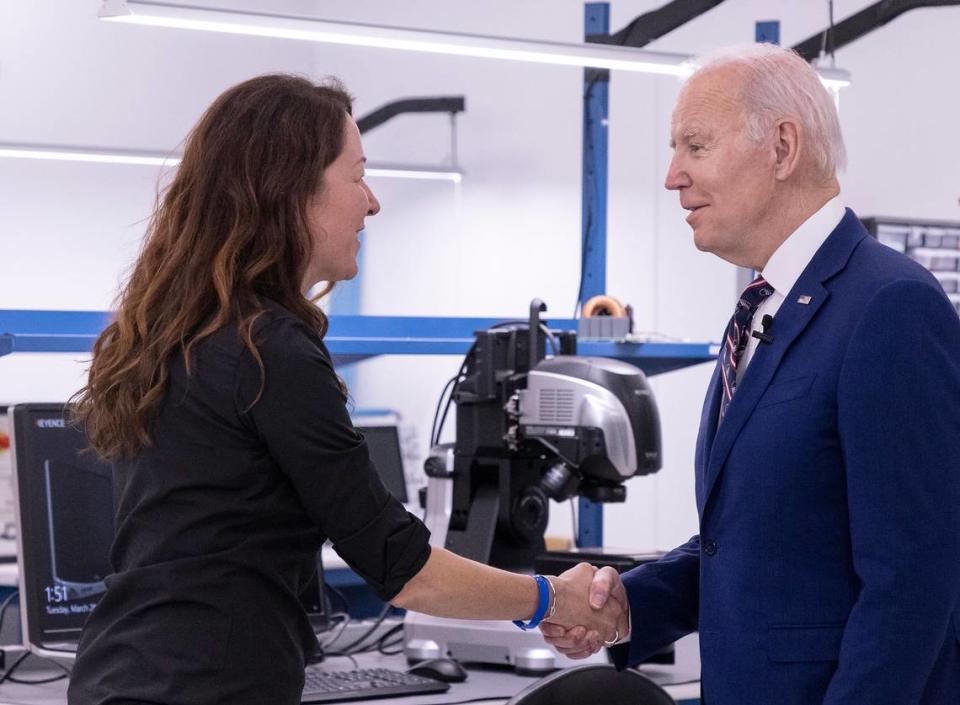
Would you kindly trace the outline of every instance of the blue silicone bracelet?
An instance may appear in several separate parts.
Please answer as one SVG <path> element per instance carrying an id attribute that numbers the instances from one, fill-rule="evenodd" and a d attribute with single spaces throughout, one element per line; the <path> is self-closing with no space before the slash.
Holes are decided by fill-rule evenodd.
<path id="1" fill-rule="evenodd" d="M 535 613 L 529 621 L 525 623 L 521 620 L 514 620 L 513 622 L 516 626 L 525 631 L 537 627 L 546 614 L 549 606 L 549 597 L 550 593 L 548 581 L 543 575 L 535 575 L 534 578 L 537 583 L 538 589 L 538 604 Z"/>

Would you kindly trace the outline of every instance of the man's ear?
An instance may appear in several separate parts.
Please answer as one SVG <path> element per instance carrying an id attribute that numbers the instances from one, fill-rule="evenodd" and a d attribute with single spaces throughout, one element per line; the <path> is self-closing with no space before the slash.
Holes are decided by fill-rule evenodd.
<path id="1" fill-rule="evenodd" d="M 776 154 L 775 173 L 775 179 L 782 181 L 788 179 L 797 169 L 799 165 L 799 158 L 802 141 L 801 133 L 796 122 L 790 118 L 779 121 L 775 126 L 775 150 Z"/>

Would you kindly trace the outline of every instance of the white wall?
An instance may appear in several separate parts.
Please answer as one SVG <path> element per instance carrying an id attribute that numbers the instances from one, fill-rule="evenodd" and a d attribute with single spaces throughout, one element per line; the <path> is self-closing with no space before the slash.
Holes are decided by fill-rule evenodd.
<path id="1" fill-rule="evenodd" d="M 97 1 L 38 2 L 0 4 L 0 142 L 45 142 L 151 149 L 174 148 L 215 94 L 246 77 L 272 70 L 339 75 L 356 96 L 359 116 L 396 97 L 465 94 L 468 111 L 458 119 L 460 163 L 468 174 L 458 192 L 451 184 L 372 180 L 384 208 L 365 234 L 362 291 L 366 314 L 517 316 L 534 295 L 545 299 L 553 316 L 570 317 L 575 299 L 580 227 L 581 71 L 573 69 L 110 25 L 96 21 Z M 837 64 L 853 73 L 853 86 L 843 92 L 840 110 L 851 162 L 843 184 L 846 202 L 861 213 L 959 219 L 960 161 L 948 127 L 960 110 L 960 99 L 952 88 L 960 58 L 960 8 L 916 10 L 837 53 Z M 608 291 L 635 306 L 638 328 L 696 341 L 718 338 L 735 294 L 735 274 L 730 266 L 695 250 L 675 195 L 664 192 L 669 116 L 679 86 L 675 79 L 617 74 L 612 79 Z M 0 308 L 107 308 L 136 248 L 152 203 L 157 173 L 151 169 L 0 160 Z M 696 531 L 691 467 L 700 403 L 711 367 L 703 365 L 654 379 L 663 421 L 665 467 L 659 475 L 630 481 L 628 503 L 606 511 L 607 544 L 669 548 Z M 572 0 L 487 0 L 482 3 L 367 0 L 300 1 L 223 0 L 206 4 L 276 10 L 335 19 L 578 42 L 582 32 L 583 3 Z M 826 24 L 826 2 L 743 0 L 723 4 L 648 47 L 691 54 L 752 39 L 754 20 L 781 19 L 783 44 L 797 43 Z M 360 405 L 394 407 L 419 427 L 424 447 L 436 395 L 460 362 L 454 358 L 390 358 L 363 363 L 354 395 Z M 78 387 L 82 368 L 72 355 L 20 355 L 0 359 L 0 400 L 63 399 Z M 449 157 L 448 122 L 443 116 L 403 116 L 369 133 L 364 142 L 370 160 L 439 163 Z M 660 2 L 614 0 L 612 27 L 616 29 Z M 836 17 L 844 18 L 873 0 L 836 0 Z M 569 533 L 569 511 L 558 507 L 550 531 Z"/>
<path id="2" fill-rule="evenodd" d="M 162 151 L 175 149 L 209 102 L 226 87 L 258 73 L 280 69 L 309 71 L 313 62 L 309 45 L 276 43 L 266 51 L 250 39 L 193 33 L 178 33 L 109 24 L 97 20 L 98 0 L 45 1 L 0 4 L 0 142 L 94 146 Z M 151 167 L 84 164 L 0 159 L 0 308 L 107 310 L 136 251 L 154 200 L 159 171 Z M 0 402 L 63 400 L 80 387 L 84 366 L 76 362 L 82 355 L 15 355 L 0 360 Z M 304 3 L 273 3 L 291 12 Z"/>

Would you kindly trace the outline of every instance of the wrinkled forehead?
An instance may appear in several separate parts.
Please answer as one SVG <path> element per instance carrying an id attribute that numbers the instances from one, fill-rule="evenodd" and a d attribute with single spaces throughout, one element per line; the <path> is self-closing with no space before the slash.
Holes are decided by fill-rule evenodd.
<path id="1" fill-rule="evenodd" d="M 693 76 L 681 89 L 672 115 L 671 128 L 672 138 L 677 139 L 692 132 L 717 132 L 740 128 L 743 122 L 743 108 L 740 93 L 741 78 L 732 67 L 724 67 L 704 71 Z"/>

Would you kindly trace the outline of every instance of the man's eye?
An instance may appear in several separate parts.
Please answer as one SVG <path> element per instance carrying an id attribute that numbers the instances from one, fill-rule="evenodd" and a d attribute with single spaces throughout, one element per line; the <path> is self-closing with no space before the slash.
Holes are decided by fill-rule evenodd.
<path id="1" fill-rule="evenodd" d="M 689 146 L 689 150 L 694 153 L 696 153 L 702 150 L 702 145 L 696 144 L 690 144 Z"/>

